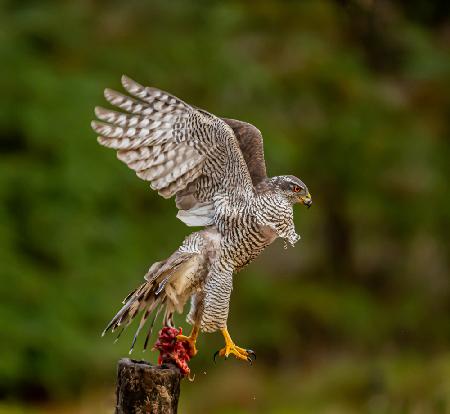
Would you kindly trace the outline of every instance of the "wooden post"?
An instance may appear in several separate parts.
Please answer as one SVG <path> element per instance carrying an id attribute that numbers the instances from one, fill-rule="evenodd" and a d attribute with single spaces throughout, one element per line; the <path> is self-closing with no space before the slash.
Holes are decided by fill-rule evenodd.
<path id="1" fill-rule="evenodd" d="M 177 367 L 167 364 L 160 366 L 156 366 L 144 361 L 137 361 L 126 358 L 119 360 L 118 367 L 116 395 L 117 398 L 115 414 L 176 414 L 180 391 L 180 383 L 182 376 Z"/>

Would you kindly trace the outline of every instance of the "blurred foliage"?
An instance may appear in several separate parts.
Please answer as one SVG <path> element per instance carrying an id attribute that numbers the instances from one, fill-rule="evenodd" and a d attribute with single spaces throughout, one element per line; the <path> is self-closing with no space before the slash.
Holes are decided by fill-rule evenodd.
<path id="1" fill-rule="evenodd" d="M 191 230 L 175 219 L 174 202 L 161 199 L 114 158 L 114 153 L 99 147 L 89 126 L 95 104 L 103 104 L 103 87 L 120 88 L 120 74 L 125 73 L 142 83 L 157 86 L 214 113 L 253 122 L 264 134 L 267 166 L 271 175 L 293 173 L 307 182 L 315 201 L 312 210 L 297 209 L 297 228 L 303 239 L 295 248 L 284 251 L 278 242 L 235 279 L 229 327 L 237 342 L 258 351 L 257 367 L 252 369 L 234 362 L 214 367 L 210 357 L 221 344 L 220 335 L 202 335 L 199 356 L 191 364 L 197 380 L 183 387 L 182 412 L 257 413 L 448 413 L 450 409 L 450 274 L 449 155 L 450 78 L 448 2 L 419 0 L 407 2 L 381 0 L 260 2 L 118 1 L 0 1 L 0 91 L 0 294 L 0 398 L 38 403 L 75 398 L 87 390 L 108 388 L 114 379 L 115 361 L 126 354 L 130 334 L 114 346 L 112 338 L 100 339 L 99 334 L 127 292 L 139 283 L 149 264 L 169 255 Z M 0 412 L 13 412 L 9 402 Z"/>

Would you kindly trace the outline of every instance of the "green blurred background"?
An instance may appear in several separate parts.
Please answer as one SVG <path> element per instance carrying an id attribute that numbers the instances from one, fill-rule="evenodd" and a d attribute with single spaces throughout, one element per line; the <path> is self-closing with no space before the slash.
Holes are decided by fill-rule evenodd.
<path id="1" fill-rule="evenodd" d="M 253 348 L 259 356 L 253 368 L 234 360 L 212 364 L 212 353 L 223 345 L 220 334 L 201 335 L 198 355 L 190 365 L 196 381 L 183 383 L 180 413 L 393 413 L 450 413 L 450 305 L 449 272 L 450 78 L 448 1 L 377 1 L 363 0 L 226 2 L 152 1 L 4 1 L 0 2 L 0 200 L 0 413 L 112 413 L 116 361 L 127 354 L 132 331 L 114 345 L 112 336 L 100 339 L 100 333 L 126 294 L 139 283 L 150 264 L 170 254 L 191 230 L 175 219 L 174 201 L 160 198 L 114 157 L 114 153 L 98 146 L 89 125 L 95 105 L 104 105 L 102 92 L 105 87 L 119 88 L 123 72 L 140 82 L 165 89 L 191 103 L 220 115 L 250 121 L 264 132 L 267 167 L 271 175 L 291 173 L 301 177 L 310 188 L 315 203 L 311 210 L 296 208 L 296 227 L 303 240 L 286 251 L 280 241 L 271 246 L 258 260 L 235 278 L 229 327 L 237 344 Z M 142 339 L 137 346 L 133 357 L 156 359 L 154 353 L 141 355 Z M 186 327 L 182 316 L 176 322 Z"/>

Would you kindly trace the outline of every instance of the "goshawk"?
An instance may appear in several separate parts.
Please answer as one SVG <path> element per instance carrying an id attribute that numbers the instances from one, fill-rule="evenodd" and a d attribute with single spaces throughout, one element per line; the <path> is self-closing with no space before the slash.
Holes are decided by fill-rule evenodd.
<path id="1" fill-rule="evenodd" d="M 262 134 L 251 124 L 231 119 L 221 118 L 186 103 L 171 94 L 152 87 L 144 87 L 124 75 L 121 82 L 129 96 L 106 88 L 104 93 L 106 100 L 124 112 L 96 107 L 95 113 L 99 121 L 92 121 L 92 127 L 99 136 L 98 141 L 101 145 L 117 150 L 117 156 L 164 198 L 175 196 L 179 219 L 189 226 L 202 226 L 202 230 L 190 234 L 178 249 L 167 259 L 152 265 L 145 276 L 145 282 L 125 298 L 123 306 L 104 331 L 128 326 L 138 313 L 143 314 L 131 347 L 149 317 L 154 316 L 144 346 L 146 347 L 156 315 L 164 309 L 164 325 L 173 326 L 172 318 L 175 311 L 181 313 L 186 303 L 190 299 L 190 310 L 186 319 L 193 327 L 189 336 L 179 335 L 178 340 L 188 341 L 192 354 L 196 353 L 195 342 L 200 331 L 207 332 L 222 331 L 226 344 L 219 352 L 220 356 L 234 355 L 237 359 L 248 360 L 254 355 L 253 351 L 238 347 L 232 340 L 227 329 L 227 321 L 234 274 L 257 257 L 266 247 L 280 236 L 293 246 L 299 239 L 293 223 L 293 205 L 299 202 L 310 208 L 312 201 L 306 185 L 293 175 L 267 177 L 264 158 Z"/>

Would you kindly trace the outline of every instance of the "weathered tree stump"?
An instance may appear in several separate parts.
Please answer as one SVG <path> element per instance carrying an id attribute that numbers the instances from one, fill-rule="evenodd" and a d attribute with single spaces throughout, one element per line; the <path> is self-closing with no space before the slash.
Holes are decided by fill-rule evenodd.
<path id="1" fill-rule="evenodd" d="M 118 364 L 118 374 L 116 392 L 117 401 L 115 414 L 176 414 L 180 391 L 180 383 L 182 376 L 177 367 L 168 364 L 160 366 L 156 366 L 144 361 L 137 361 L 126 358 L 122 358 Z"/>

